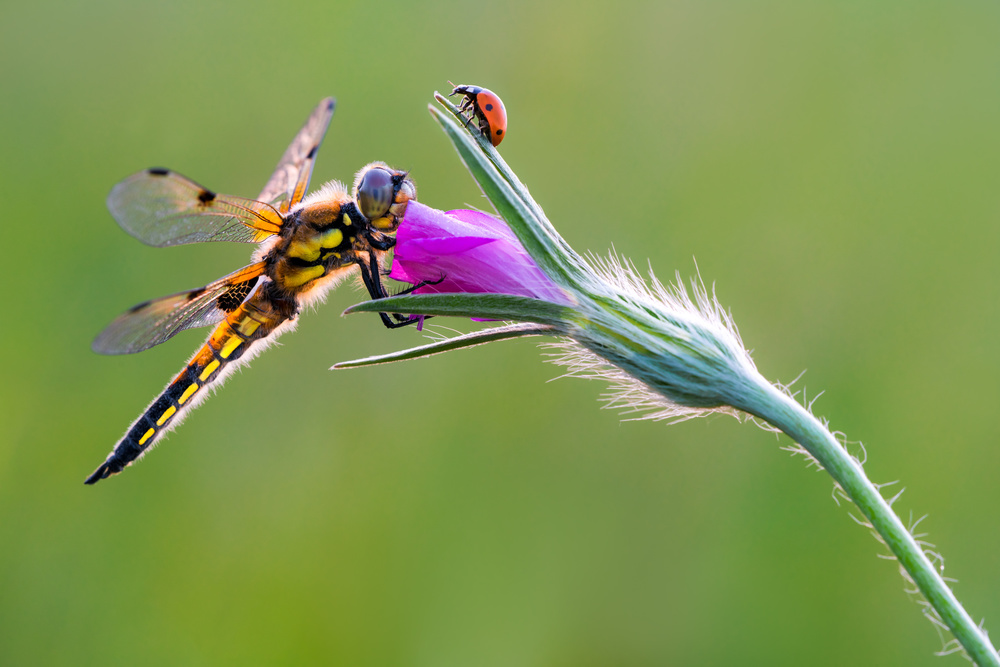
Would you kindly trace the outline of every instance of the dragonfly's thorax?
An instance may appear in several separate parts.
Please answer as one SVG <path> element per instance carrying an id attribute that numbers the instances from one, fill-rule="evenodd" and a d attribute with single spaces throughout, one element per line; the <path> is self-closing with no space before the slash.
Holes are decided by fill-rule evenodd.
<path id="1" fill-rule="evenodd" d="M 330 274 L 343 267 L 356 264 L 358 252 L 367 253 L 368 246 L 369 223 L 345 192 L 340 196 L 323 199 L 309 199 L 286 216 L 278 242 L 267 252 L 268 274 L 280 289 L 291 295 L 314 289 Z"/>

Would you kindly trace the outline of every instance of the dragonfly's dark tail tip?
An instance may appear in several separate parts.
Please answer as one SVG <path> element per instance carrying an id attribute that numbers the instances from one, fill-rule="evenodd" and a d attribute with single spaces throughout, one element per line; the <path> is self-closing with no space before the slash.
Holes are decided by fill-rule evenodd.
<path id="1" fill-rule="evenodd" d="M 85 485 L 92 485 L 105 478 L 111 475 L 108 464 L 104 463 L 84 481 Z"/>

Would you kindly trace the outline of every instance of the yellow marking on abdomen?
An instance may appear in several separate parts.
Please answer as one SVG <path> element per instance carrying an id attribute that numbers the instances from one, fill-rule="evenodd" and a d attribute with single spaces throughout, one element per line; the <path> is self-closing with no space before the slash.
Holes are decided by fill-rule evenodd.
<path id="1" fill-rule="evenodd" d="M 199 380 L 203 382 L 207 380 L 210 375 L 220 366 L 220 362 L 218 360 L 214 360 L 208 364 L 199 376 Z"/>
<path id="2" fill-rule="evenodd" d="M 177 410 L 175 406 L 168 407 L 157 421 L 156 424 L 158 426 L 162 426 Z"/>
<path id="3" fill-rule="evenodd" d="M 228 339 L 221 349 L 219 354 L 223 359 L 227 359 L 244 340 L 235 335 Z"/>
<path id="4" fill-rule="evenodd" d="M 178 404 L 183 405 L 186 401 L 190 399 L 193 394 L 198 390 L 199 386 L 197 383 L 191 383 L 178 400 Z"/>
<path id="5" fill-rule="evenodd" d="M 238 328 L 239 332 L 245 336 L 249 336 L 260 327 L 260 322 L 248 316 L 239 323 Z"/>
<path id="6" fill-rule="evenodd" d="M 155 433 L 155 428 L 149 428 L 138 442 L 138 445 L 141 446 L 145 444 L 145 442 L 149 440 Z"/>

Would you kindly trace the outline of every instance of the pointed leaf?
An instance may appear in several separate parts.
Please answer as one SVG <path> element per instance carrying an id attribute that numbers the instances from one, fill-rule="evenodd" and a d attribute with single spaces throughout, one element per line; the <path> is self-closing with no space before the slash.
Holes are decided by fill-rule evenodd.
<path id="1" fill-rule="evenodd" d="M 556 328 L 544 325 L 522 323 L 487 329 L 397 352 L 337 363 L 330 370 L 335 370 L 376 365 L 425 357 L 463 348 L 476 346 L 496 341 L 528 336 L 547 335 L 555 335 L 559 333 Z"/>

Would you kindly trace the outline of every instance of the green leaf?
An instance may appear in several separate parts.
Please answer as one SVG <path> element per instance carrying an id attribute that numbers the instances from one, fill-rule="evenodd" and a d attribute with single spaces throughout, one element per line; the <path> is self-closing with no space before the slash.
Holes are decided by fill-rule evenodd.
<path id="1" fill-rule="evenodd" d="M 558 335 L 557 328 L 545 325 L 520 323 L 487 329 L 397 352 L 337 363 L 330 370 L 335 370 L 376 365 L 425 357 L 467 347 L 472 347 L 496 341 L 528 336 L 549 335 Z"/>
<path id="2" fill-rule="evenodd" d="M 455 294 L 429 294 L 397 296 L 360 303 L 345 310 L 344 314 L 363 312 L 388 312 L 467 317 L 500 320 L 511 320 L 549 325 L 563 332 L 568 322 L 574 319 L 575 311 L 571 308 L 539 299 L 503 294 L 477 294 L 459 293 Z"/>

